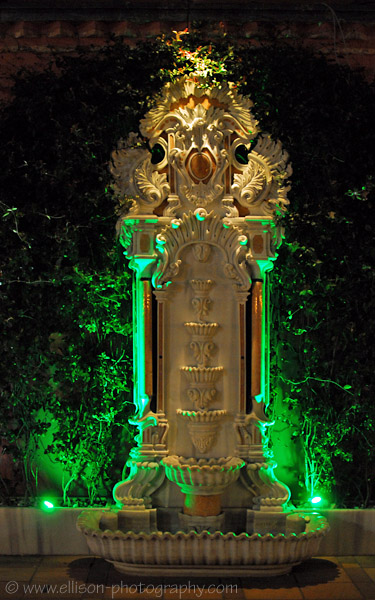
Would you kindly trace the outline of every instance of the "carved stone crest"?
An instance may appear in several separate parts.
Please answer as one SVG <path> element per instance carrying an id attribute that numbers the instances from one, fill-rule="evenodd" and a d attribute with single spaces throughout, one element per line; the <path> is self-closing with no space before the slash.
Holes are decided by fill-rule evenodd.
<path id="1" fill-rule="evenodd" d="M 198 78 L 183 77 L 176 82 L 166 85 L 154 108 L 150 110 L 141 122 L 141 133 L 148 141 L 148 149 L 138 140 L 135 148 L 123 147 L 113 152 L 110 169 L 114 177 L 114 190 L 121 197 L 127 197 L 133 200 L 130 214 L 160 214 L 171 217 L 181 217 L 183 213 L 203 208 L 210 210 L 214 208 L 221 216 L 237 217 L 241 206 L 241 214 L 269 215 L 277 211 L 283 212 L 287 204 L 288 179 L 291 173 L 287 154 L 279 141 L 274 141 L 266 134 L 259 134 L 258 123 L 251 113 L 251 100 L 243 97 L 229 84 L 223 84 L 220 89 L 203 87 L 204 81 Z"/>

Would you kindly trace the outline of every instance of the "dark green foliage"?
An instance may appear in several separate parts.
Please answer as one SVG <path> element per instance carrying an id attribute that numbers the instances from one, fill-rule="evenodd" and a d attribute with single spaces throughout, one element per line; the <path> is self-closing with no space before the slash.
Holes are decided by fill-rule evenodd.
<path id="1" fill-rule="evenodd" d="M 6 442 L 14 457 L 27 461 L 24 472 L 29 479 L 40 434 L 48 428 L 45 417 L 53 423 L 53 441 L 47 449 L 65 467 L 64 502 L 73 481 L 85 480 L 91 502 L 103 485 L 110 496 L 113 466 L 124 461 L 129 435 L 124 433 L 131 404 L 131 329 L 130 276 L 115 239 L 115 206 L 109 190 L 108 158 L 118 139 L 135 129 L 147 106 L 147 85 L 140 94 L 142 66 L 146 58 L 122 46 L 115 63 L 105 50 L 95 61 L 82 56 L 78 59 L 59 61 L 59 73 L 27 74 L 16 82 L 13 103 L 4 110 L 0 136 L 4 143 L 2 148 L 1 197 L 3 238 L 6 251 L 2 264 L 3 303 L 1 320 L 6 325 L 2 348 L 3 364 L 1 418 Z M 123 454 L 118 458 L 119 447 Z"/>
<path id="2" fill-rule="evenodd" d="M 371 371 L 374 361 L 373 340 L 375 333 L 374 304 L 374 242 L 375 158 L 374 150 L 375 134 L 374 89 L 366 84 L 358 75 L 301 51 L 269 48 L 256 61 L 251 55 L 252 77 L 245 82 L 244 91 L 253 98 L 262 126 L 276 138 L 280 138 L 290 154 L 294 170 L 289 213 L 285 219 L 286 237 L 272 276 L 272 326 L 271 347 L 274 351 L 271 389 L 284 397 L 284 409 L 275 419 L 290 422 L 290 409 L 299 411 L 300 422 L 293 436 L 304 454 L 306 472 L 301 481 L 310 493 L 320 490 L 340 506 L 367 506 L 375 501 L 373 486 L 375 441 L 374 379 Z M 303 490 L 300 498 L 307 497 Z"/>
<path id="3" fill-rule="evenodd" d="M 238 82 L 240 92 L 251 97 L 262 128 L 281 140 L 291 156 L 294 170 L 289 213 L 285 219 L 286 235 L 272 278 L 272 390 L 282 389 L 283 409 L 275 418 L 289 422 L 290 407 L 301 412 L 301 425 L 293 437 L 300 442 L 307 466 L 320 475 L 323 489 L 329 487 L 337 504 L 367 506 L 375 500 L 372 488 L 375 440 L 372 378 L 374 324 L 373 225 L 374 181 L 374 92 L 359 76 L 300 49 L 279 45 L 239 48 L 224 38 L 208 48 L 197 32 L 178 41 L 151 41 L 131 49 L 119 41 L 97 52 L 57 61 L 57 67 L 42 73 L 26 73 L 16 79 L 13 102 L 3 109 L 1 124 L 1 223 L 3 244 L 1 321 L 4 325 L 0 419 L 7 448 L 24 468 L 29 494 L 34 492 L 31 475 L 39 437 L 53 422 L 53 439 L 47 451 L 65 467 L 64 498 L 67 504 L 76 482 L 85 486 L 91 502 L 103 492 L 108 497 L 126 457 L 130 434 L 125 423 L 131 411 L 131 336 L 130 275 L 114 236 L 115 206 L 111 193 L 108 160 L 118 140 L 133 132 L 164 82 L 193 68 L 187 50 L 206 61 L 217 82 L 227 79 Z M 16 493 L 4 480 L 3 495 Z"/>

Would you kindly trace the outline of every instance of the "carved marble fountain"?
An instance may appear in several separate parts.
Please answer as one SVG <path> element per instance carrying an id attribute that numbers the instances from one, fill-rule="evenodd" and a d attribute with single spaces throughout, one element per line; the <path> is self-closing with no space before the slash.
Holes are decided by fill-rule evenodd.
<path id="1" fill-rule="evenodd" d="M 149 150 L 143 147 L 121 148 L 113 153 L 112 172 L 118 194 L 132 199 L 132 206 L 121 222 L 122 242 L 134 273 L 134 402 L 137 411 L 130 421 L 139 431 L 127 462 L 127 477 L 114 487 L 116 510 L 87 510 L 77 520 L 92 552 L 114 563 L 119 571 L 133 574 L 166 572 L 211 575 L 217 570 L 222 574 L 273 575 L 289 572 L 293 566 L 316 553 L 329 525 L 318 513 L 302 513 L 288 507 L 290 490 L 274 476 L 275 463 L 264 456 L 263 441 L 268 422 L 264 410 L 268 397 L 268 371 L 266 279 L 282 236 L 274 218 L 287 207 L 287 181 L 292 171 L 281 143 L 258 133 L 257 124 L 251 113 L 251 102 L 228 85 L 208 89 L 202 79 L 185 77 L 165 87 L 154 108 L 141 120 L 141 132 L 149 141 Z"/>

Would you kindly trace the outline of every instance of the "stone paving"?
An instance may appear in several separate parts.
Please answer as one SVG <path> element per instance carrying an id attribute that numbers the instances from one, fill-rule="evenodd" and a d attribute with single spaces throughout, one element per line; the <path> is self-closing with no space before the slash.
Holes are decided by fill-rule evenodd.
<path id="1" fill-rule="evenodd" d="M 290 575 L 268 578 L 217 578 L 207 579 L 167 577 L 133 577 L 120 574 L 108 563 L 100 558 L 89 556 L 0 556 L 0 600 L 49 600 L 134 599 L 197 600 L 227 600 L 231 599 L 246 600 L 375 600 L 375 556 L 352 556 L 320 557 L 311 559 L 296 567 Z"/>

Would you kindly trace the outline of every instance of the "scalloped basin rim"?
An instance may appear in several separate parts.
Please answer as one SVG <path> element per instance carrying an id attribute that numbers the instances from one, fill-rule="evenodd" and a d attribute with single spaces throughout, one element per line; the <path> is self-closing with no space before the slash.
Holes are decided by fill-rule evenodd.
<path id="1" fill-rule="evenodd" d="M 180 408 L 176 410 L 177 415 L 188 416 L 196 416 L 200 417 L 201 416 L 205 416 L 209 417 L 219 415 L 219 416 L 223 416 L 228 414 L 228 411 L 224 409 L 220 409 L 198 410 L 190 410 L 180 409 Z"/>
<path id="2" fill-rule="evenodd" d="M 220 472 L 224 471 L 228 471 L 228 472 L 242 468 L 246 462 L 238 457 L 229 457 L 221 462 L 219 461 L 215 463 L 209 461 L 213 461 L 216 459 L 197 459 L 202 462 L 194 463 L 182 462 L 182 460 L 190 460 L 180 456 L 171 455 L 163 458 L 161 462 L 164 466 L 173 469 L 199 471 L 216 471 Z M 203 462 L 207 460 L 207 463 Z"/>
<path id="3" fill-rule="evenodd" d="M 189 328 L 197 327 L 198 328 L 204 329 L 215 328 L 219 327 L 219 324 L 216 322 L 195 322 L 189 321 L 191 322 L 185 322 L 184 325 L 185 326 Z"/>
<path id="4" fill-rule="evenodd" d="M 302 539 L 309 539 L 315 537 L 319 537 L 329 531 L 329 525 L 325 517 L 317 513 L 307 513 L 311 520 L 306 523 L 306 531 L 298 534 L 292 533 L 288 535 L 280 533 L 276 535 L 269 533 L 261 535 L 257 533 L 249 534 L 245 532 L 238 534 L 231 532 L 224 533 L 219 531 L 212 533 L 205 531 L 199 533 L 192 531 L 187 533 L 180 531 L 175 533 L 159 531 L 148 533 L 142 532 L 136 533 L 132 531 L 124 532 L 120 530 L 113 531 L 108 529 L 103 531 L 99 527 L 100 519 L 103 514 L 108 515 L 108 511 L 83 511 L 79 516 L 77 522 L 77 529 L 86 535 L 95 537 L 127 540 L 131 539 L 136 540 L 162 540 L 181 539 L 188 540 L 209 538 L 213 540 L 218 539 L 255 540 L 284 542 L 288 540 L 295 541 Z"/>
<path id="5" fill-rule="evenodd" d="M 184 372 L 205 373 L 210 373 L 219 372 L 223 371 L 224 367 L 222 366 L 203 367 L 197 366 L 183 366 L 179 369 Z"/>

